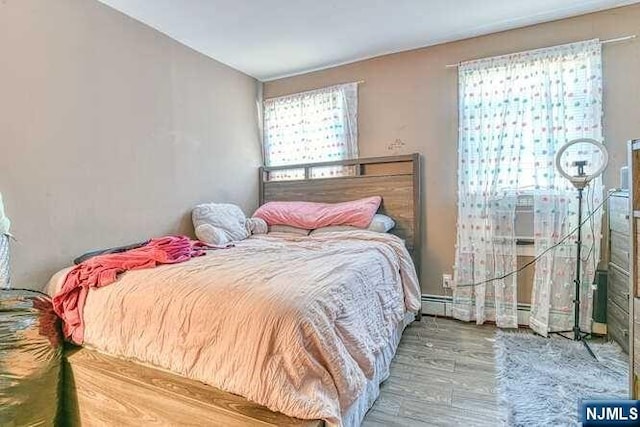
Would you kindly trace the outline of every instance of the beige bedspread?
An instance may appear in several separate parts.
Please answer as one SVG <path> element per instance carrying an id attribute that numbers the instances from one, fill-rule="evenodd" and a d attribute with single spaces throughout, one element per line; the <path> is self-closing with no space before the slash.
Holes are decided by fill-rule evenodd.
<path id="1" fill-rule="evenodd" d="M 392 235 L 363 231 L 352 231 L 307 237 L 255 236 L 239 243 L 232 249 L 215 251 L 184 263 L 128 272 L 112 285 L 90 291 L 85 308 L 85 345 L 114 356 L 138 360 L 243 396 L 272 410 L 303 419 L 323 419 L 332 424 L 340 424 L 340 416 L 359 395 L 367 377 L 372 377 L 375 356 L 407 311 L 418 311 L 420 291 L 413 264 L 401 240 Z M 64 271 L 52 278 L 51 292 L 64 280 Z"/>

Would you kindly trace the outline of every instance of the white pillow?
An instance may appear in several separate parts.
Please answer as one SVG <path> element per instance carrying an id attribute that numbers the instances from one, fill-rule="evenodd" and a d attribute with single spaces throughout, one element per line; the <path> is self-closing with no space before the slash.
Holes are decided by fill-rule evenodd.
<path id="1" fill-rule="evenodd" d="M 382 232 L 380 233 L 385 233 L 389 231 L 395 227 L 395 221 L 391 217 L 381 214 L 375 214 L 370 224 L 367 229 L 371 231 Z"/>
<path id="2" fill-rule="evenodd" d="M 273 225 L 269 227 L 269 233 L 288 233 L 298 235 L 305 236 L 309 235 L 310 231 L 311 230 L 291 226 L 285 225 Z"/>
<path id="3" fill-rule="evenodd" d="M 362 230 L 364 229 L 352 226 L 339 225 L 335 226 L 330 226 L 318 228 L 311 231 L 311 235 L 317 235 L 332 232 L 355 231 Z"/>
<path id="4" fill-rule="evenodd" d="M 267 222 L 260 218 L 247 218 L 246 222 L 246 226 L 250 234 L 266 234 L 268 231 L 268 227 Z"/>
<path id="5" fill-rule="evenodd" d="M 192 216 L 196 237 L 200 240 L 206 243 L 217 245 L 225 244 L 234 241 L 239 241 L 245 239 L 251 234 L 246 225 L 247 220 L 245 215 L 238 206 L 231 204 L 223 204 L 209 203 L 199 205 L 194 208 L 192 212 Z"/>
<path id="6" fill-rule="evenodd" d="M 395 227 L 395 221 L 391 218 L 385 215 L 381 214 L 375 214 L 370 224 L 366 229 L 367 230 L 376 232 L 385 233 L 389 231 Z M 312 235 L 320 234 L 328 232 L 335 232 L 346 231 L 363 230 L 357 227 L 349 226 L 339 226 L 329 226 L 316 229 L 311 232 L 311 236 Z"/>

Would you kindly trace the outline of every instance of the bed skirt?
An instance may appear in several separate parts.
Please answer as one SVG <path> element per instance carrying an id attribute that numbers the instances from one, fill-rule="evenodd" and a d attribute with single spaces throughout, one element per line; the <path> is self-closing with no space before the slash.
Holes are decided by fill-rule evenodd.
<path id="1" fill-rule="evenodd" d="M 404 330 L 408 325 L 414 321 L 416 317 L 416 313 L 406 313 L 405 318 L 397 325 L 395 330 L 382 352 L 376 356 L 374 377 L 367 381 L 364 391 L 356 401 L 347 409 L 343 415 L 342 420 L 344 427 L 355 427 L 360 426 L 367 412 L 373 405 L 380 393 L 380 384 L 388 378 L 390 373 L 389 369 L 393 358 L 394 357 Z"/>

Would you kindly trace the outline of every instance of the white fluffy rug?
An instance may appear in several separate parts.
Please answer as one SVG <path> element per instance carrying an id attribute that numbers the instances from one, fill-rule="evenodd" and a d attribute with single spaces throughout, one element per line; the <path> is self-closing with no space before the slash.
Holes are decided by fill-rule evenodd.
<path id="1" fill-rule="evenodd" d="M 611 343 L 589 344 L 599 360 L 592 359 L 581 343 L 558 337 L 546 338 L 527 333 L 498 331 L 495 340 L 498 400 L 505 423 L 510 426 L 562 426 L 578 424 L 578 405 L 580 399 L 599 398 L 627 398 L 628 388 L 628 358 L 617 345 Z"/>

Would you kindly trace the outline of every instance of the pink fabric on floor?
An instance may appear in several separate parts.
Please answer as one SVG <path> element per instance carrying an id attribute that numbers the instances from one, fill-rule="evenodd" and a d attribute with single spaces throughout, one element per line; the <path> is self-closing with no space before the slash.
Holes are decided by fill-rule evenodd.
<path id="1" fill-rule="evenodd" d="M 67 275 L 63 286 L 53 299 L 53 307 L 56 314 L 63 319 L 63 330 L 65 337 L 78 344 L 82 344 L 84 340 L 84 332 L 83 309 L 89 289 L 108 285 L 116 281 L 119 274 L 131 270 L 150 268 L 163 264 L 170 264 L 184 262 L 194 257 L 204 255 L 205 249 L 212 247 L 199 241 L 192 240 L 185 236 L 168 236 L 149 240 L 148 244 L 142 247 L 119 253 L 96 256 L 72 268 Z"/>
<path id="2" fill-rule="evenodd" d="M 266 221 L 268 225 L 286 225 L 306 229 L 314 229 L 334 225 L 347 225 L 362 228 L 367 228 L 382 202 L 381 196 L 374 196 L 353 201 L 337 203 L 291 202 L 278 201 L 265 203 L 254 213 L 253 217 L 260 218 Z"/>

